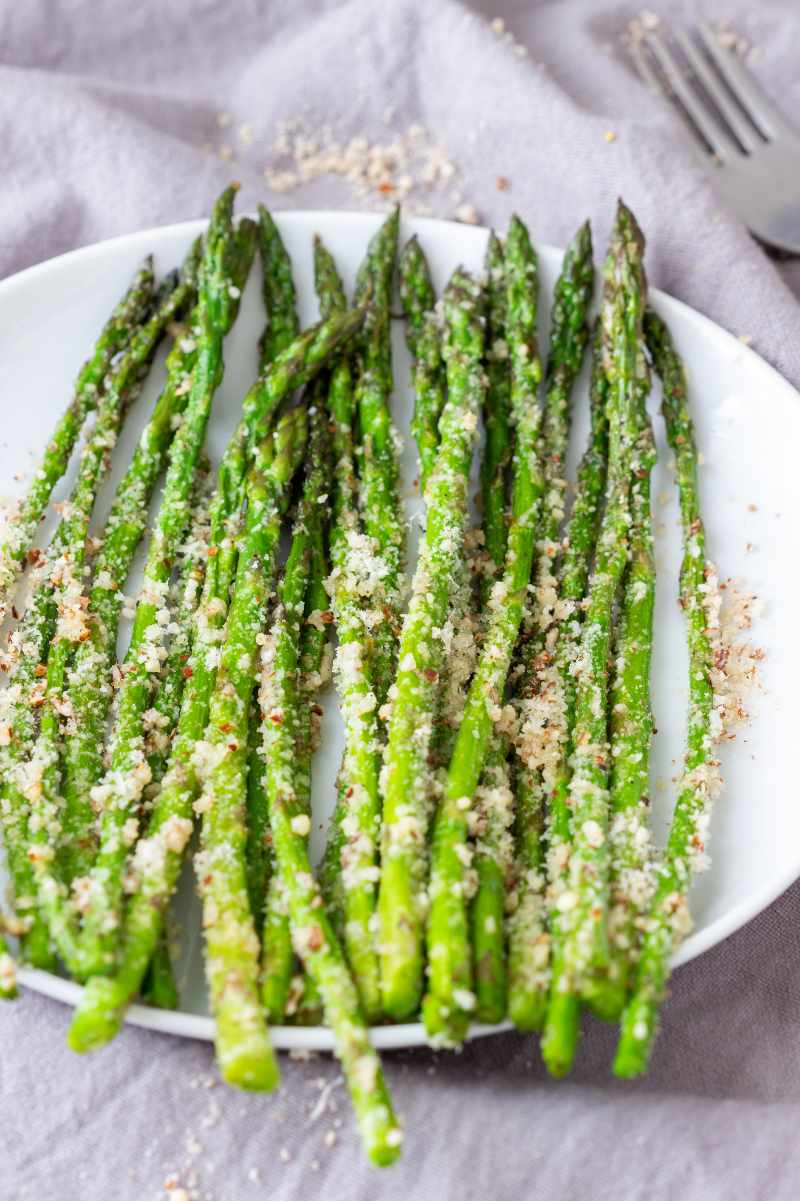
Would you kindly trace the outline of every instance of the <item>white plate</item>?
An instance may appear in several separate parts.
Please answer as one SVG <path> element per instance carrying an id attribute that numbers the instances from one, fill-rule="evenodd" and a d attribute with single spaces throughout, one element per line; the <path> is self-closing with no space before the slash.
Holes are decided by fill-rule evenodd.
<path id="1" fill-rule="evenodd" d="M 777 373 L 740 342 L 685 305 L 656 292 L 652 303 L 669 323 L 688 368 L 699 443 L 705 457 L 701 482 L 709 545 L 723 575 L 743 578 L 767 604 L 754 636 L 768 652 L 763 674 L 766 693 L 757 700 L 754 720 L 722 754 L 728 784 L 713 817 L 712 870 L 701 878 L 691 896 L 696 928 L 677 953 L 676 963 L 684 963 L 728 936 L 766 906 L 800 874 L 800 808 L 796 799 L 794 714 L 800 659 L 796 603 L 800 578 L 800 407 L 797 393 Z M 68 396 L 69 387 L 101 324 L 144 253 L 154 251 L 159 272 L 177 264 L 204 223 L 190 222 L 105 242 L 36 266 L 0 284 L 0 394 L 4 397 L 5 440 L 0 447 L 0 490 L 12 494 L 26 486 L 14 474 L 29 471 Z M 686 711 L 686 657 L 683 626 L 676 598 L 680 544 L 674 487 L 667 472 L 663 427 L 656 419 L 660 458 L 652 489 L 657 520 L 664 526 L 657 542 L 658 584 L 653 694 L 658 729 L 652 765 L 654 821 L 663 837 L 672 801 L 672 791 L 656 784 L 675 775 L 680 763 Z M 349 285 L 379 217 L 361 214 L 301 212 L 278 215 L 277 220 L 294 264 L 303 325 L 316 319 L 310 238 L 319 231 L 334 253 Z M 170 1013 L 133 1005 L 127 1017 L 132 1023 L 189 1037 L 212 1038 L 212 1022 L 207 1016 L 196 905 L 187 873 L 177 903 L 184 931 L 180 973 L 183 1009 Z M 257 267 L 252 273 L 239 318 L 226 346 L 227 369 L 210 427 L 211 450 L 218 455 L 235 422 L 240 402 L 256 368 L 256 340 L 263 323 Z M 440 288 L 457 262 L 480 271 L 487 231 L 433 220 L 404 220 L 402 238 L 418 232 Z M 341 728 L 332 692 L 326 697 L 322 744 L 315 770 L 313 852 L 319 854 L 334 794 L 333 781 L 341 746 Z M 401 323 L 395 325 L 397 424 L 406 435 L 412 405 Z M 111 485 L 115 484 L 161 379 L 160 363 L 126 428 Z M 26 968 L 20 975 L 27 986 L 73 1005 L 81 992 L 77 984 Z M 276 1047 L 331 1048 L 330 1034 L 322 1028 L 283 1028 L 272 1031 Z M 375 1029 L 374 1042 L 383 1048 L 425 1043 L 419 1023 Z M 543 313 L 562 255 L 552 247 L 540 248 Z M 585 375 L 576 394 L 572 467 L 587 430 Z M 410 516 L 420 507 L 411 487 L 416 474 L 413 444 L 407 437 L 403 466 Z M 108 486 L 99 507 L 104 515 L 112 489 Z M 475 1035 L 499 1028 L 483 1026 Z"/>

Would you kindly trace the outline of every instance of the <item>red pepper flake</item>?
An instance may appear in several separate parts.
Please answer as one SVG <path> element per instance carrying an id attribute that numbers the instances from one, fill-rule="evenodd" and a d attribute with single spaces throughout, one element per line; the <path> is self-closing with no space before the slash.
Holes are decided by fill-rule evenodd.
<path id="1" fill-rule="evenodd" d="M 278 725 L 282 725 L 283 721 L 283 715 L 277 712 L 270 713 L 270 720 L 273 724 Z"/>
<path id="2" fill-rule="evenodd" d="M 47 667 L 43 664 L 38 664 L 35 669 L 35 675 L 39 678 L 46 676 L 47 672 Z"/>
<path id="3" fill-rule="evenodd" d="M 330 624 L 333 622 L 334 616 L 333 612 L 330 610 L 326 610 L 321 613 L 320 616 L 321 621 L 325 624 Z"/>
<path id="4" fill-rule="evenodd" d="M 379 183 L 376 190 L 380 195 L 385 196 L 393 194 L 395 190 L 395 186 L 390 181 L 384 180 Z"/>
<path id="5" fill-rule="evenodd" d="M 496 180 L 496 187 L 498 191 L 503 192 L 509 191 L 511 186 L 510 180 L 504 176 L 498 176 Z"/>
<path id="6" fill-rule="evenodd" d="M 323 945 L 324 939 L 322 931 L 320 927 L 316 925 L 310 928 L 307 939 L 307 946 L 309 950 L 314 950 L 318 949 Z"/>
<path id="7" fill-rule="evenodd" d="M 183 678 L 187 679 L 192 677 L 193 673 L 193 669 L 187 666 L 182 669 L 182 674 Z"/>
<path id="8" fill-rule="evenodd" d="M 43 552 L 37 548 L 32 548 L 27 553 L 27 560 L 30 566 L 36 565 L 42 560 Z"/>
<path id="9" fill-rule="evenodd" d="M 230 722 L 227 721 L 220 724 L 219 728 L 222 733 L 229 733 L 233 728 Z"/>
<path id="10" fill-rule="evenodd" d="M 426 668 L 423 673 L 426 680 L 430 683 L 435 683 L 438 679 L 438 672 L 434 669 L 430 668 Z"/>
<path id="11" fill-rule="evenodd" d="M 218 547 L 214 545 L 208 547 L 207 552 L 207 557 L 211 558 L 215 557 L 218 553 Z"/>

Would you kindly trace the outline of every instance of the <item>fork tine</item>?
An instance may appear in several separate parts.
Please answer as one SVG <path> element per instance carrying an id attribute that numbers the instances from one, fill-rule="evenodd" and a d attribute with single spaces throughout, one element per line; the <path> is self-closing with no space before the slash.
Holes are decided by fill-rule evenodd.
<path id="1" fill-rule="evenodd" d="M 678 30 L 675 36 L 690 66 L 738 141 L 746 151 L 751 152 L 763 143 L 759 128 L 746 118 L 732 99 L 705 57 L 699 51 L 693 41 L 683 30 Z"/>
<path id="2" fill-rule="evenodd" d="M 722 48 L 708 25 L 702 22 L 697 25 L 698 33 L 706 51 L 735 98 L 767 139 L 782 135 L 796 136 L 797 132 L 786 120 L 781 112 L 766 96 L 750 74 L 732 53 Z"/>
<path id="3" fill-rule="evenodd" d="M 665 92 L 664 85 L 651 66 L 647 56 L 637 41 L 627 47 L 637 70 L 644 83 L 654 92 L 663 96 Z"/>
<path id="4" fill-rule="evenodd" d="M 656 32 L 648 32 L 645 41 L 665 76 L 670 86 L 705 141 L 717 157 L 723 161 L 741 157 L 741 152 L 737 146 L 689 85 L 671 50 Z"/>

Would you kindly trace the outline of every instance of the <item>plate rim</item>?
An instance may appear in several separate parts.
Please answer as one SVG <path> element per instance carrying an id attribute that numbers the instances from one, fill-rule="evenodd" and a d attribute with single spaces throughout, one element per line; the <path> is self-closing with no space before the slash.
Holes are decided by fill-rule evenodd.
<path id="1" fill-rule="evenodd" d="M 70 266 L 75 261 L 88 262 L 140 242 L 157 253 L 152 243 L 162 237 L 185 236 L 188 240 L 207 227 L 208 218 L 195 218 L 109 237 L 40 261 L 0 280 L 0 306 L 16 287 L 26 285 L 53 270 Z M 700 931 L 694 931 L 683 942 L 671 961 L 673 969 L 688 963 L 724 941 L 764 911 L 800 876 L 800 846 L 795 861 L 749 898 L 739 902 Z M 673 313 L 703 332 L 723 341 L 733 353 L 757 363 L 760 370 L 766 370 L 770 382 L 796 404 L 800 401 L 800 391 L 755 349 L 691 305 L 654 286 L 648 290 L 649 300 L 666 320 Z M 136 1002 L 126 1011 L 125 1022 L 138 1027 L 204 1041 L 214 1041 L 214 1024 L 212 1016 L 151 1008 Z M 312 226 L 315 220 L 335 219 L 353 227 L 381 220 L 386 214 L 365 210 L 337 209 L 270 209 L 277 222 Z M 82 996 L 84 986 L 51 973 L 20 965 L 17 976 L 22 986 L 74 1007 Z M 332 1031 L 322 1026 L 271 1026 L 270 1031 L 275 1048 L 283 1050 L 301 1049 L 327 1051 L 334 1050 Z M 371 1027 L 370 1036 L 375 1048 L 387 1050 L 431 1045 L 421 1022 Z M 420 230 L 457 229 L 462 236 L 487 236 L 490 227 L 431 217 L 419 217 L 401 212 L 401 218 Z M 469 1040 L 514 1029 L 509 1020 L 495 1025 L 474 1024 L 470 1027 Z M 533 240 L 538 253 L 561 259 L 565 250 L 550 243 Z"/>

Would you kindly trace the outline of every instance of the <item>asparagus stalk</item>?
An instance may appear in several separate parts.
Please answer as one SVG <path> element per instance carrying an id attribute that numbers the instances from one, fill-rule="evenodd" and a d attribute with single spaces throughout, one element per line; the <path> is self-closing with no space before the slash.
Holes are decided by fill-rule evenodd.
<path id="1" fill-rule="evenodd" d="M 377 1020 L 381 1011 L 378 957 L 371 923 L 375 910 L 375 878 L 378 872 L 377 837 L 380 814 L 379 778 L 380 760 L 376 666 L 372 651 L 374 632 L 383 617 L 380 611 L 386 567 L 376 541 L 360 530 L 352 429 L 356 417 L 351 368 L 343 356 L 332 369 L 328 388 L 327 407 L 331 425 L 334 482 L 330 547 L 332 570 L 328 582 L 338 641 L 334 670 L 345 726 L 345 748 L 340 772 L 339 799 L 330 830 L 321 876 L 334 921 L 340 930 L 367 1020 Z M 315 275 L 322 313 L 336 312 L 345 299 L 333 258 L 318 239 L 315 248 Z"/>
<path id="2" fill-rule="evenodd" d="M 383 616 L 373 633 L 373 677 L 380 708 L 385 698 L 396 664 L 403 543 L 403 523 L 398 489 L 397 436 L 391 421 L 390 402 L 393 386 L 391 356 L 391 301 L 400 212 L 395 209 L 373 238 L 359 272 L 356 289 L 356 302 L 372 297 L 361 341 L 355 399 L 360 433 L 359 457 L 361 476 L 359 495 L 365 532 L 374 539 L 383 565 L 381 583 Z"/>
<path id="3" fill-rule="evenodd" d="M 115 432 L 102 429 L 103 402 L 101 398 L 96 426 L 81 460 L 80 471 L 68 514 L 66 540 L 57 573 L 56 603 L 60 615 L 47 661 L 46 698 L 34 759 L 42 764 L 43 805 L 53 816 L 55 827 L 61 826 L 55 851 L 61 865 L 67 857 L 69 867 L 73 861 L 71 841 L 74 834 L 77 848 L 88 837 L 76 820 L 75 806 L 62 801 L 61 747 L 71 747 L 80 737 L 81 723 L 71 695 L 77 656 L 85 645 L 91 656 L 93 607 L 91 597 L 83 597 L 83 584 L 85 549 L 96 490 Z M 174 432 L 173 418 L 181 414 L 184 404 L 174 385 L 161 394 L 115 497 L 106 529 L 102 560 L 96 569 L 103 572 L 119 550 L 120 535 L 126 536 L 128 549 L 131 538 L 129 523 L 135 522 L 140 532 L 146 519 L 146 503 Z M 181 295 L 171 294 L 166 313 L 168 317 L 190 307 L 195 295 L 199 248 L 197 243 L 191 249 L 182 268 Z M 182 365 L 186 360 L 177 340 L 169 356 Z M 89 826 L 93 816 L 87 806 L 81 816 Z M 96 663 L 92 654 L 94 693 L 97 689 Z M 129 498 L 122 490 L 127 485 L 135 494 Z M 112 583 L 110 576 L 101 580 L 104 585 Z M 105 548 L 109 539 L 115 544 L 109 549 Z M 111 416 L 112 425 L 120 419 Z"/>
<path id="4" fill-rule="evenodd" d="M 105 726 L 112 697 L 111 670 L 116 658 L 116 643 L 124 583 L 147 524 L 149 500 L 165 464 L 167 452 L 188 400 L 199 332 L 196 306 L 184 335 L 179 334 L 167 358 L 167 381 L 127 470 L 116 491 L 95 565 L 87 612 L 88 639 L 77 648 L 69 677 L 67 704 L 80 718 L 64 748 L 63 813 L 64 844 L 59 853 L 59 871 L 67 883 L 89 871 L 96 849 L 95 814 L 90 802 L 90 789 L 101 778 Z M 252 232 L 249 223 L 243 223 L 237 236 L 238 262 L 232 274 L 235 287 L 243 288 L 252 258 Z M 191 253 L 200 255 L 202 247 L 198 240 Z"/>
<path id="5" fill-rule="evenodd" d="M 151 710 L 142 715 L 148 728 L 145 746 L 151 777 L 148 793 L 156 794 L 168 762 L 172 736 L 178 724 L 192 642 L 192 632 L 202 588 L 210 536 L 209 489 L 210 464 L 204 455 L 199 463 L 192 504 L 192 524 L 187 538 L 180 549 L 180 566 L 172 603 L 171 638 L 166 659 Z"/>
<path id="6" fill-rule="evenodd" d="M 0 550 L 0 625 L 4 623 L 19 573 L 55 486 L 64 474 L 85 419 L 96 407 L 114 357 L 130 343 L 137 329 L 145 320 L 153 301 L 153 260 L 148 256 L 102 330 L 89 358 L 79 372 L 70 403 L 53 432 L 27 495 L 22 499 L 9 525 Z"/>
<path id="7" fill-rule="evenodd" d="M 128 902 L 115 974 L 94 976 L 87 985 L 69 1031 L 69 1045 L 80 1052 L 105 1044 L 118 1033 L 127 1007 L 138 991 L 160 935 L 165 910 L 177 884 L 184 853 L 191 831 L 199 785 L 198 767 L 193 754 L 207 727 L 210 699 L 216 679 L 219 648 L 228 609 L 228 595 L 236 565 L 235 544 L 231 536 L 241 504 L 241 485 L 247 446 L 264 427 L 288 394 L 309 380 L 338 346 L 357 330 L 364 316 L 361 308 L 325 320 L 299 336 L 262 375 L 246 397 L 244 415 L 218 468 L 218 485 L 210 506 L 212 548 L 217 552 L 209 560 L 193 634 L 192 651 L 178 727 L 165 776 L 154 804 L 147 837 L 139 841 L 130 866 L 135 888 Z"/>
<path id="8" fill-rule="evenodd" d="M 476 798 L 476 810 L 470 826 L 477 837 L 474 862 L 476 889 L 470 909 L 470 924 L 475 970 L 476 1017 L 483 1022 L 501 1021 L 506 1009 L 505 915 L 509 852 L 508 826 L 514 811 L 507 766 L 508 740 L 504 734 L 494 731 Z M 485 446 L 480 471 L 482 526 L 485 554 L 480 593 L 486 602 L 493 582 L 502 571 L 507 547 L 508 518 L 507 514 L 508 472 L 511 454 L 510 397 L 511 374 L 506 337 L 506 281 L 503 243 L 492 231 L 488 240 L 485 260 L 488 300 L 487 367 L 488 384 L 484 409 Z"/>
<path id="9" fill-rule="evenodd" d="M 504 251 L 502 241 L 492 231 L 487 246 L 485 264 L 487 279 L 487 312 L 488 324 L 486 346 L 488 384 L 484 409 L 485 445 L 480 470 L 482 525 L 487 552 L 494 571 L 501 571 L 505 559 L 508 528 L 507 505 L 507 475 L 511 457 L 512 435 L 510 420 L 510 399 L 511 377 L 506 325 L 507 309 Z"/>
<path id="10" fill-rule="evenodd" d="M 429 752 L 444 652 L 441 631 L 447 619 L 463 549 L 468 497 L 468 482 L 484 388 L 481 360 L 485 344 L 480 287 L 461 270 L 452 277 L 444 297 L 448 396 L 440 424 L 441 440 L 426 492 L 427 525 L 400 639 L 399 666 L 392 693 L 392 707 L 388 728 L 383 787 L 382 875 L 379 900 L 381 990 L 385 1011 L 398 1020 L 411 1015 L 418 1009 L 423 983 L 424 886 L 426 866 L 426 840 L 430 803 Z"/>
<path id="11" fill-rule="evenodd" d="M 186 301 L 190 286 L 186 281 L 176 289 L 174 276 L 162 287 L 157 311 L 136 332 L 125 353 L 108 378 L 72 500 L 68 504 L 34 584 L 33 593 L 16 643 L 21 651 L 9 687 L 3 695 L 0 712 L 8 730 L 8 742 L 2 752 L 4 803 L 2 807 L 5 836 L 15 891 L 24 910 L 32 911 L 37 891 L 35 875 L 51 861 L 49 845 L 42 858 L 35 847 L 28 847 L 28 818 L 31 805 L 41 800 L 44 765 L 39 758 L 26 762 L 37 738 L 34 711 L 44 703 L 46 687 L 41 681 L 47 674 L 45 662 L 55 620 L 55 576 L 69 574 L 70 559 L 83 553 L 86 526 L 97 486 L 110 465 L 110 454 L 118 428 L 153 356 L 166 326 Z M 39 914 L 32 914 L 31 928 L 25 938 L 27 955 L 39 966 L 50 966 L 49 941 Z M 80 619 L 81 602 L 76 600 L 76 620 Z M 46 835 L 46 823 L 38 828 Z"/>
<path id="12" fill-rule="evenodd" d="M 539 459 L 540 415 L 537 393 L 542 374 L 536 339 L 537 301 L 537 260 L 524 224 L 515 216 L 510 225 L 506 245 L 508 339 L 512 366 L 511 415 L 515 436 L 512 470 L 511 520 L 503 576 L 493 587 L 489 601 L 486 631 L 434 823 L 427 936 L 429 967 L 428 991 L 422 1007 L 428 1036 L 440 1043 L 462 1040 L 476 1002 L 473 990 L 467 902 L 471 853 L 467 843 L 469 818 L 494 725 L 501 715 L 505 684 L 522 617 L 525 592 L 530 578 L 544 479 Z"/>
<path id="13" fill-rule="evenodd" d="M 587 981 L 585 996 L 595 1014 L 607 1020 L 618 1020 L 624 1007 L 637 955 L 640 924 L 652 894 L 653 852 L 649 818 L 649 766 L 653 724 L 650 702 L 650 679 L 655 591 L 655 570 L 649 477 L 656 458 L 650 424 L 645 411 L 640 454 L 641 469 L 632 489 L 630 543 L 630 560 L 626 571 L 615 650 L 614 673 L 610 696 L 611 753 L 610 796 L 610 904 L 608 917 L 609 961 L 607 972 Z"/>
<path id="14" fill-rule="evenodd" d="M 259 245 L 263 268 L 263 299 L 268 321 L 259 343 L 262 368 L 267 369 L 300 333 L 296 307 L 296 295 L 292 273 L 292 265 L 272 216 L 263 205 L 259 205 L 258 212 Z"/>
<path id="15" fill-rule="evenodd" d="M 644 241 L 631 212 L 620 202 L 615 230 L 605 268 L 606 290 L 602 313 L 606 372 L 609 381 L 610 429 L 609 481 L 606 510 L 599 535 L 593 578 L 590 585 L 579 659 L 570 794 L 573 823 L 573 847 L 568 890 L 559 901 L 562 907 L 570 905 L 564 955 L 575 988 L 581 993 L 591 975 L 608 966 L 606 924 L 608 901 L 608 804 L 607 677 L 613 607 L 628 557 L 632 477 L 649 469 L 649 450 L 640 442 L 641 408 L 649 380 L 643 349 L 642 326 L 646 287 L 642 263 Z"/>
<path id="16" fill-rule="evenodd" d="M 236 188 L 227 188 L 215 206 L 205 241 L 198 288 L 199 341 L 189 396 L 182 423 L 171 445 L 162 501 L 152 534 L 123 677 L 118 695 L 116 719 L 111 736 L 108 771 L 102 782 L 91 790 L 91 800 L 100 810 L 99 849 L 91 873 L 81 935 L 83 970 L 87 975 L 109 968 L 117 938 L 123 878 L 128 849 L 138 836 L 137 806 L 150 779 L 141 721 L 167 656 L 165 641 L 170 616 L 166 601 L 176 554 L 190 522 L 189 506 L 213 398 L 222 376 L 222 343 L 237 311 L 239 290 L 231 281 L 231 266 L 236 260 L 236 243 L 233 236 L 232 215 Z"/>
<path id="17" fill-rule="evenodd" d="M 475 796 L 475 812 L 470 824 L 474 842 L 475 890 L 469 913 L 470 933 L 474 965 L 475 1017 L 482 1022 L 495 1023 L 505 1018 L 508 1002 L 508 975 L 506 957 L 506 911 L 508 904 L 508 883 L 511 873 L 514 845 L 512 833 L 515 801 L 507 755 L 509 738 L 495 730 Z"/>
<path id="18" fill-rule="evenodd" d="M 554 294 L 550 351 L 546 370 L 543 433 L 545 492 L 533 592 L 536 616 L 523 647 L 522 679 L 518 704 L 520 731 L 517 748 L 521 758 L 515 774 L 516 800 L 515 910 L 509 922 L 509 1005 L 512 1018 L 519 1029 L 541 1029 L 547 1000 L 545 967 L 548 945 L 543 929 L 543 812 L 545 791 L 552 786 L 552 777 L 542 771 L 553 756 L 553 727 L 558 725 L 558 716 L 549 712 L 561 699 L 559 674 L 552 662 L 557 626 L 558 583 L 555 568 L 564 513 L 564 466 L 571 422 L 571 396 L 589 338 L 588 308 L 592 298 L 594 275 L 590 226 L 585 222 L 568 248 Z"/>
<path id="19" fill-rule="evenodd" d="M 201 760 L 202 790 L 198 806 L 202 814 L 202 849 L 194 861 L 203 905 L 203 921 L 210 1002 L 216 1025 L 215 1041 L 221 1073 L 230 1085 L 266 1091 L 276 1086 L 278 1075 L 258 992 L 258 940 L 247 895 L 244 808 L 249 707 L 256 676 L 257 637 L 263 628 L 273 575 L 285 493 L 304 453 L 306 440 L 306 409 L 293 409 L 280 420 L 274 436 L 258 445 L 247 483 L 247 515 L 216 683 L 210 702 L 206 738 L 194 755 Z"/>
<path id="20" fill-rule="evenodd" d="M 326 571 L 322 506 L 307 505 L 304 537 L 309 544 L 309 570 L 305 606 L 305 620 L 300 637 L 298 686 L 300 703 L 297 715 L 297 740 L 295 760 L 295 789 L 299 810 L 311 819 L 311 764 L 316 742 L 320 711 L 315 699 L 326 673 L 328 597 L 325 585 Z M 267 896 L 267 910 L 262 941 L 262 975 L 261 990 L 268 1021 L 273 1024 L 281 1020 L 286 1012 L 291 983 L 293 959 L 285 890 L 279 873 L 272 873 Z M 315 400 L 314 429 L 310 465 L 326 479 L 328 466 L 323 444 L 321 423 L 323 411 L 319 397 Z M 317 480 L 318 492 L 322 496 L 322 480 Z M 273 892 L 280 904 L 272 905 Z"/>
<path id="21" fill-rule="evenodd" d="M 265 787 L 263 753 L 257 697 L 254 692 L 251 717 L 251 750 L 248 772 L 248 806 L 247 863 L 249 896 L 255 921 L 262 934 L 263 951 L 262 990 L 268 1021 L 272 1023 L 280 1021 L 285 1003 L 284 981 L 287 991 L 293 960 L 293 956 L 283 900 L 273 866 L 269 840 L 268 811 Z M 265 208 L 259 207 L 260 243 L 263 271 L 263 296 L 268 319 L 260 344 L 262 366 L 267 367 L 298 333 L 298 323 L 291 263 L 273 219 Z M 271 995 L 271 987 L 277 979 L 279 983 L 276 993 Z"/>
<path id="22" fill-rule="evenodd" d="M 399 260 L 400 294 L 406 316 L 406 339 L 412 358 L 412 384 L 415 399 L 411 430 L 417 444 L 420 469 L 420 487 L 423 494 L 435 464 L 439 440 L 439 422 L 445 400 L 445 370 L 442 358 L 441 338 L 435 311 L 436 298 L 424 253 L 415 235 L 406 244 Z"/>
<path id="23" fill-rule="evenodd" d="M 565 916 L 559 908 L 559 898 L 567 887 L 573 822 L 569 805 L 569 764 L 572 748 L 576 686 L 573 670 L 578 653 L 582 624 L 581 604 L 585 596 L 602 508 L 608 454 L 607 381 L 603 365 L 603 349 L 599 326 L 595 329 L 590 397 L 591 429 L 589 444 L 578 468 L 575 498 L 565 538 L 565 548 L 559 571 L 559 604 L 562 614 L 555 654 L 559 693 L 552 707 L 551 726 L 556 743 L 552 776 L 547 780 L 546 845 L 547 906 L 552 950 L 547 1020 L 541 1046 L 543 1057 L 550 1073 L 559 1077 L 568 1071 L 574 1057 L 579 1034 L 580 1002 L 570 988 L 564 965 Z M 537 939 L 544 931 L 544 914 L 535 913 Z M 543 969 L 534 985 L 547 990 L 548 974 Z"/>
<path id="24" fill-rule="evenodd" d="M 189 537 L 181 552 L 183 560 L 176 588 L 172 640 L 152 709 L 142 716 L 148 723 L 146 748 L 152 783 L 150 787 L 155 793 L 167 767 L 172 737 L 178 724 L 191 647 L 193 625 L 203 580 L 210 533 L 208 507 L 208 462 L 202 463 L 195 490 L 194 515 Z M 168 931 L 163 928 L 142 985 L 142 998 L 151 1006 L 164 1009 L 176 1009 L 180 1000 L 172 968 Z M 152 801 L 144 807 L 148 817 Z"/>
<path id="25" fill-rule="evenodd" d="M 269 829 L 268 806 L 266 794 L 265 768 L 257 697 L 254 692 L 250 720 L 247 788 L 247 846 L 246 853 L 248 894 L 252 913 L 257 926 L 261 928 L 265 913 L 265 905 L 272 874 L 271 835 Z"/>
<path id="26" fill-rule="evenodd" d="M 297 749 L 303 738 L 301 713 L 304 704 L 298 679 L 298 645 L 311 546 L 307 517 L 323 483 L 313 462 L 282 585 L 278 615 L 262 651 L 262 678 L 261 699 L 271 823 L 277 864 L 284 883 L 295 945 L 323 1001 L 326 1021 L 332 1030 L 367 1152 L 372 1162 L 382 1167 L 396 1160 L 402 1143 L 402 1133 L 393 1112 L 378 1058 L 371 1046 L 356 990 L 322 901 L 321 890 L 312 873 L 306 841 L 309 825 L 305 796 L 306 785 L 298 781 Z"/>
<path id="27" fill-rule="evenodd" d="M 665 323 L 654 313 L 648 311 L 645 321 L 648 348 L 663 386 L 662 408 L 669 444 L 675 456 L 682 525 L 684 554 L 681 568 L 680 603 L 686 616 L 689 653 L 689 714 L 685 763 L 665 853 L 656 873 L 655 889 L 648 911 L 644 939 L 638 961 L 632 995 L 623 1014 L 620 1038 L 614 1062 L 615 1075 L 632 1078 L 645 1070 L 657 1030 L 659 1006 L 664 997 L 671 956 L 690 925 L 686 898 L 693 872 L 703 866 L 712 803 L 720 784 L 714 745 L 716 714 L 713 675 L 715 649 L 713 631 L 718 623 L 716 571 L 708 559 L 697 482 L 697 453 L 684 370 Z"/>
<path id="28" fill-rule="evenodd" d="M 330 424 L 333 465 L 332 517 L 330 538 L 331 560 L 334 572 L 327 586 L 332 590 L 334 578 L 358 579 L 355 564 L 349 557 L 357 544 L 360 531 L 353 426 L 355 416 L 351 365 L 347 357 L 343 355 L 334 365 L 328 381 L 327 408 Z M 342 826 L 348 785 L 343 768 L 339 774 L 336 805 L 331 820 L 324 854 L 319 874 L 332 922 L 339 935 L 343 939 L 341 857 L 345 842 Z M 333 257 L 317 235 L 314 246 L 315 285 L 322 315 L 329 316 L 346 308 L 345 292 Z M 372 679 L 368 655 L 362 665 L 367 680 Z M 364 639 L 371 638 L 371 632 L 364 629 Z"/>

